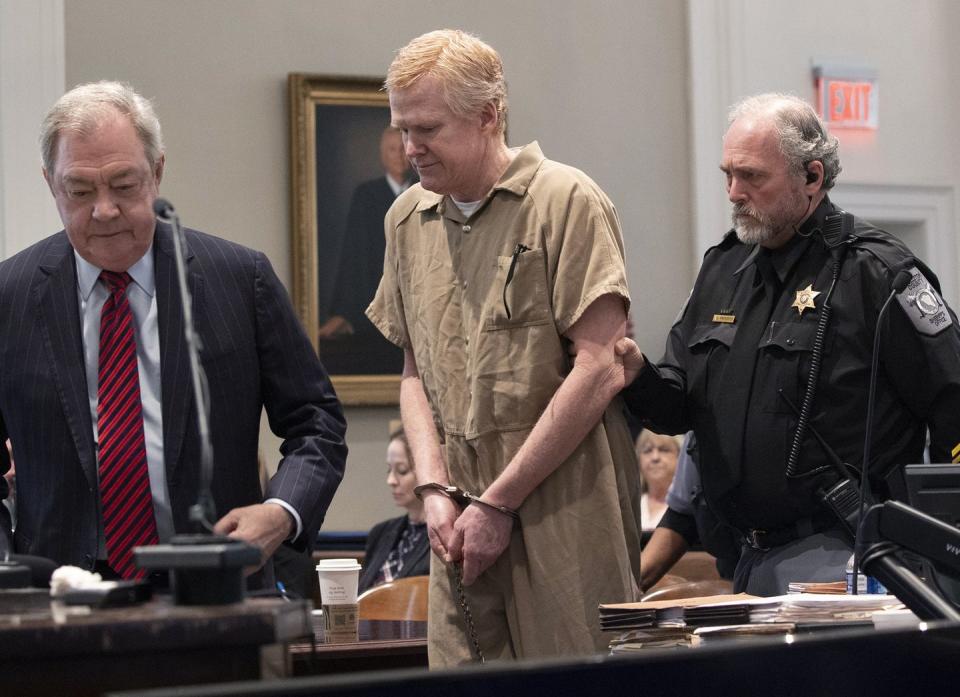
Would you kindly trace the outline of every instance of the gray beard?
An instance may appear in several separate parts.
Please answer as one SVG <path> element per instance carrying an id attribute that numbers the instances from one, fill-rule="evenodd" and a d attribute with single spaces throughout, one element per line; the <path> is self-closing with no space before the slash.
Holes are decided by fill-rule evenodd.
<path id="1" fill-rule="evenodd" d="M 770 212 L 762 213 L 743 203 L 735 204 L 732 211 L 733 225 L 739 240 L 746 244 L 762 244 L 774 238 L 783 231 L 799 222 L 796 212 L 804 204 L 804 195 L 799 189 L 787 192 L 782 203 Z"/>
<path id="2" fill-rule="evenodd" d="M 735 231 L 739 240 L 745 244 L 761 244 L 771 239 L 776 236 L 777 232 L 763 217 L 758 218 L 752 217 L 749 218 L 740 216 L 735 209 L 733 215 L 733 223 Z"/>

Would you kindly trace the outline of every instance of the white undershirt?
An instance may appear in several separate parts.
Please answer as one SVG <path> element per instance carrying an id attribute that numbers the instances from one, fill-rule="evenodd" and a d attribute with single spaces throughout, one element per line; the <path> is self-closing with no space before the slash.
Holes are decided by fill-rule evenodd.
<path id="1" fill-rule="evenodd" d="M 483 199 L 471 202 L 461 202 L 452 197 L 451 199 L 461 212 L 468 218 L 474 213 L 483 201 Z"/>

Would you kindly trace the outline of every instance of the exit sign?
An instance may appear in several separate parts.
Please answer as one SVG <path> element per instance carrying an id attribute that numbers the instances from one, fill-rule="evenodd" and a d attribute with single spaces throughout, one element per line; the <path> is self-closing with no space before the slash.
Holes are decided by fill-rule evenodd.
<path id="1" fill-rule="evenodd" d="M 821 117 L 829 127 L 878 129 L 879 111 L 879 86 L 875 71 L 869 68 L 855 67 L 833 64 L 814 65 L 814 75 L 817 95 L 816 100 L 818 111 Z"/>

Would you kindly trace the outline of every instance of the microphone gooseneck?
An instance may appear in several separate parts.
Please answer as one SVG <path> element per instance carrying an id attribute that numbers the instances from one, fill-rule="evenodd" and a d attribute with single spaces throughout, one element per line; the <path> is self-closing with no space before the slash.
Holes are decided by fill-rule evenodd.
<path id="1" fill-rule="evenodd" d="M 136 548 L 134 553 L 139 567 L 149 569 L 168 569 L 175 601 L 179 605 L 216 605 L 239 602 L 244 598 L 243 568 L 261 564 L 260 548 L 240 540 L 213 534 L 216 514 L 212 490 L 214 459 L 209 427 L 210 413 L 210 397 L 206 377 L 199 359 L 202 344 L 194 325 L 191 297 L 187 281 L 185 248 L 186 244 L 179 217 L 170 202 L 158 197 L 152 207 L 158 218 L 170 225 L 174 244 L 174 253 L 185 339 L 189 361 L 200 447 L 200 465 L 197 501 L 189 510 L 189 518 L 197 534 L 174 534 L 169 543 Z"/>
<path id="2" fill-rule="evenodd" d="M 198 356 L 203 349 L 201 340 L 195 328 L 192 312 L 192 300 L 187 281 L 184 237 L 179 218 L 171 202 L 159 196 L 153 203 L 153 211 L 157 217 L 170 224 L 174 243 L 176 267 L 187 350 L 190 366 L 192 386 L 196 408 L 198 432 L 201 448 L 200 478 L 197 503 L 190 508 L 190 519 L 200 532 L 212 532 L 216 514 L 211 488 L 214 464 L 213 451 L 209 428 L 210 403 L 206 377 Z"/>
<path id="3" fill-rule="evenodd" d="M 880 338 L 882 325 L 889 307 L 895 296 L 904 291 L 912 279 L 912 275 L 907 269 L 901 269 L 895 276 L 891 284 L 891 291 L 878 313 L 874 335 L 869 383 L 864 445 L 861 467 L 858 506 L 858 520 L 863 521 L 865 503 L 870 497 L 868 476 L 872 442 L 876 383 L 880 351 Z M 858 526 L 854 548 L 854 556 L 852 593 L 857 594 L 860 559 L 859 554 L 859 544 L 862 526 Z"/>

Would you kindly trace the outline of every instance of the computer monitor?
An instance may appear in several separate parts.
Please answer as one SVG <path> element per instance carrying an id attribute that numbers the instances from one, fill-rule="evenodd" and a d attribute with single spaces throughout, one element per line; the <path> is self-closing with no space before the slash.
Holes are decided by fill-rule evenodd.
<path id="1" fill-rule="evenodd" d="M 949 525 L 960 528 L 960 464 L 913 464 L 905 466 L 904 473 L 907 492 L 907 502 L 914 508 Z M 960 608 L 960 575 L 954 570 L 947 570 L 942 565 L 930 563 L 926 558 L 920 561 L 921 574 L 950 601 L 956 606 Z"/>
<path id="2" fill-rule="evenodd" d="M 910 464 L 905 467 L 905 477 L 907 492 L 907 503 L 918 510 L 953 526 L 960 527 L 960 464 Z"/>

